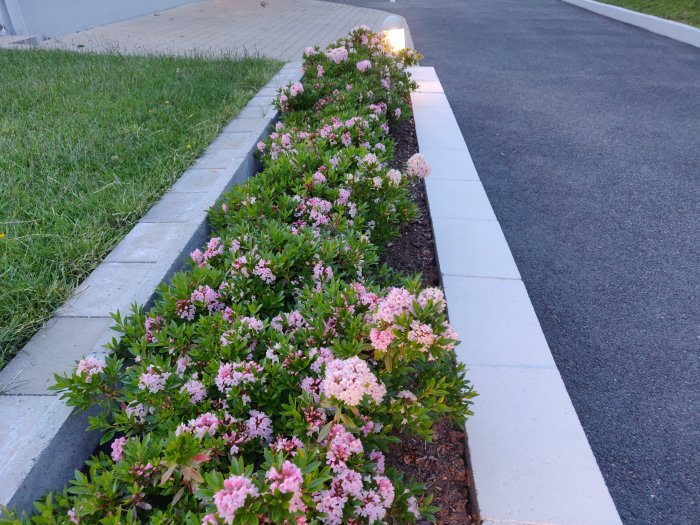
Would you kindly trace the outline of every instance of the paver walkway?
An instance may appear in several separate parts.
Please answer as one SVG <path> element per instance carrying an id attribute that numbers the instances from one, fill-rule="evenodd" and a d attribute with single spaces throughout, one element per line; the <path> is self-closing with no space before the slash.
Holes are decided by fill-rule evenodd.
<path id="1" fill-rule="evenodd" d="M 38 47 L 92 50 L 118 50 L 125 53 L 157 53 L 178 54 L 207 53 L 255 53 L 287 61 L 299 61 L 305 47 L 317 44 L 325 46 L 334 40 L 347 34 L 351 28 L 364 23 L 377 31 L 388 13 L 379 10 L 329 3 L 316 0 L 208 0 L 59 37 L 42 42 Z M 9 37 L 4 41 L 10 45 Z"/>
<path id="2" fill-rule="evenodd" d="M 425 55 L 424 65 L 435 66 L 458 120 L 477 169 L 506 236 L 568 390 L 624 523 L 638 525 L 687 525 L 700 523 L 700 102 L 700 50 L 555 0 L 400 0 L 389 5 L 382 1 L 355 0 L 359 5 L 388 8 L 407 18 L 416 48 Z"/>

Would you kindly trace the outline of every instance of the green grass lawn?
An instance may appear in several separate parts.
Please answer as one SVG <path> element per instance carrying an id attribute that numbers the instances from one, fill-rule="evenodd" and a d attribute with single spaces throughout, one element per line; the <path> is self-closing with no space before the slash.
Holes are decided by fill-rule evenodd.
<path id="1" fill-rule="evenodd" d="M 700 0 L 599 0 L 601 2 L 626 8 L 632 10 L 676 21 L 690 25 L 700 27 Z"/>
<path id="2" fill-rule="evenodd" d="M 259 58 L 223 59 L 118 56 L 54 51 L 0 50 L 0 369 L 9 360 L 162 194 L 201 153 L 222 128 L 273 75 L 282 63 Z"/>

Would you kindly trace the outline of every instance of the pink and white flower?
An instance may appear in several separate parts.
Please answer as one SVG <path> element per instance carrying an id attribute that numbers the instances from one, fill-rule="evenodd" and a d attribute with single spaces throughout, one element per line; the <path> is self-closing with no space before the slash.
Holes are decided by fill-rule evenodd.
<path id="1" fill-rule="evenodd" d="M 375 375 L 370 371 L 369 367 L 365 361 L 356 356 L 348 359 L 334 359 L 326 365 L 325 377 L 322 382 L 322 390 L 325 395 L 343 402 L 349 406 L 357 406 L 366 395 L 375 403 L 380 404 L 386 392 L 386 387 L 378 381 Z"/>
<path id="2" fill-rule="evenodd" d="M 368 70 L 372 67 L 371 61 L 367 60 L 361 60 L 363 61 L 359 61 L 356 65 L 357 69 L 361 72 L 364 72 Z"/>
<path id="3" fill-rule="evenodd" d="M 86 382 L 91 382 L 92 377 L 99 374 L 102 374 L 106 365 L 104 357 L 98 356 L 87 356 L 87 357 L 79 361 L 76 372 L 77 375 L 85 377 Z"/>
<path id="4" fill-rule="evenodd" d="M 214 495 L 214 502 L 216 506 L 218 515 L 226 524 L 231 525 L 238 510 L 244 506 L 248 497 L 253 498 L 257 497 L 259 492 L 253 483 L 251 479 L 240 475 L 235 475 L 224 480 L 224 489 L 217 491 Z"/>
<path id="5" fill-rule="evenodd" d="M 419 178 L 423 179 L 427 177 L 430 173 L 431 169 L 423 155 L 418 152 L 408 159 L 407 164 L 407 171 L 410 176 Z"/>

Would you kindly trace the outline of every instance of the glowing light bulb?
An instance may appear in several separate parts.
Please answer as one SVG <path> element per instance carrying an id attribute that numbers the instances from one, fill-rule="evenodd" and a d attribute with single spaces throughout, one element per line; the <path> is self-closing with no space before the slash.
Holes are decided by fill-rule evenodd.
<path id="1" fill-rule="evenodd" d="M 395 52 L 402 50 L 406 48 L 406 37 L 403 18 L 395 15 L 389 15 L 384 21 L 382 25 L 382 31 L 389 46 Z"/>

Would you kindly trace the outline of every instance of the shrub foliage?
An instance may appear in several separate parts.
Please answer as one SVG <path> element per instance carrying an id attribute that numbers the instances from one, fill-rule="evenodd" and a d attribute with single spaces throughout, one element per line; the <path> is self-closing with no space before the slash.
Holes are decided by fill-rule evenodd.
<path id="1" fill-rule="evenodd" d="M 389 126 L 411 114 L 407 96 L 415 86 L 404 69 L 421 58 L 409 49 L 393 54 L 380 37 L 362 26 L 324 50 L 308 48 L 304 56 L 305 79 L 281 89 L 276 102 L 283 116 L 272 134 L 258 146 L 264 168 L 258 176 L 231 191 L 209 215 L 214 235 L 205 248 L 192 252 L 190 266 L 160 288 L 157 303 L 147 314 L 136 306 L 128 316 L 114 316 L 121 339 L 112 341 L 108 357 L 86 356 L 70 376 L 57 376 L 57 387 L 69 404 L 84 410 L 99 405 L 100 415 L 90 418 L 90 428 L 101 430 L 108 453 L 97 453 L 64 492 L 48 495 L 31 518 L 7 514 L 1 523 L 74 524 L 152 523 L 157 524 L 340 524 L 409 523 L 432 517 L 431 499 L 419 485 L 385 464 L 384 452 L 406 432 L 430 440 L 433 423 L 445 415 L 463 423 L 474 394 L 452 352 L 458 338 L 446 319 L 444 295 L 438 288 L 421 288 L 419 278 L 398 278 L 377 263 L 380 250 L 417 213 L 406 186 L 430 172 L 422 156 L 413 156 L 403 173 L 388 167 L 394 148 Z"/>

